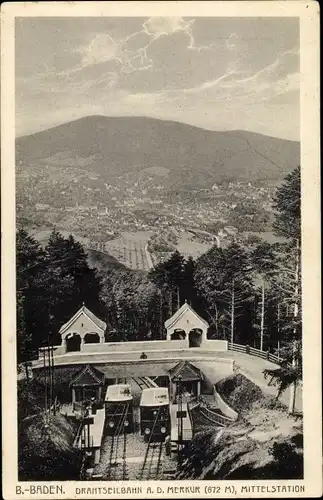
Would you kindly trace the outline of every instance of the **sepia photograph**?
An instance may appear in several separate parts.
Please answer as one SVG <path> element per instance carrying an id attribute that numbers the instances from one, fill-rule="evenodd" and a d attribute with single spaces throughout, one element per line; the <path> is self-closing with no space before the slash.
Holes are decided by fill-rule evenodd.
<path id="1" fill-rule="evenodd" d="M 76 481 L 75 498 L 99 491 L 111 494 L 110 481 L 126 489 L 112 491 L 136 495 L 146 481 L 158 481 L 157 493 L 187 497 L 205 493 L 201 481 L 215 481 L 208 497 L 220 496 L 221 481 L 230 481 L 230 493 L 247 495 L 263 491 L 248 485 L 251 480 L 276 481 L 264 492 L 304 496 L 304 433 L 303 422 L 304 254 L 303 179 L 301 127 L 301 52 L 300 19 L 289 11 L 285 16 L 208 16 L 80 15 L 14 16 L 14 65 L 15 289 L 12 305 L 15 309 L 16 407 L 17 484 L 61 484 L 49 493 L 64 494 L 64 483 Z M 29 493 L 48 493 L 41 487 L 29 486 Z M 235 481 L 248 481 L 235 490 Z"/>

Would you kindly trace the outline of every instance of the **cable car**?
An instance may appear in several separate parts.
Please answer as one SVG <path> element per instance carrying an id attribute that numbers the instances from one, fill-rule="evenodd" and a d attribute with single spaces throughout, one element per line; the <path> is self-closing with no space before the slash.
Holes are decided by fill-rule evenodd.
<path id="1" fill-rule="evenodd" d="M 133 432 L 133 397 L 131 391 L 131 386 L 128 384 L 117 384 L 108 386 L 105 399 L 105 421 L 106 433 L 114 435 L 114 434 L 129 433 Z"/>
<path id="2" fill-rule="evenodd" d="M 170 430 L 170 405 L 168 388 L 164 387 L 145 388 L 142 392 L 140 404 L 140 430 L 146 441 L 154 437 L 154 440 L 164 441 Z"/>

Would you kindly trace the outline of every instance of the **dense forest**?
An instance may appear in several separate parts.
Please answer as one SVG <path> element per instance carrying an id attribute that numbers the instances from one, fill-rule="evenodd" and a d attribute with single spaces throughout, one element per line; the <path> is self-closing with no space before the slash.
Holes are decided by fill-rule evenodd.
<path id="1" fill-rule="evenodd" d="M 226 339 L 235 343 L 245 344 L 274 352 L 278 349 L 281 355 L 294 370 L 278 375 L 289 383 L 301 377 L 301 270 L 300 166 L 287 176 L 281 187 L 277 189 L 274 201 L 275 215 L 274 227 L 276 234 L 284 238 L 283 243 L 268 244 L 257 238 L 249 241 L 247 247 L 237 241 L 224 248 L 214 247 L 197 259 L 185 258 L 176 250 L 166 262 L 158 264 L 149 273 L 131 270 L 112 265 L 104 270 L 90 267 L 85 249 L 72 236 L 65 238 L 54 229 L 45 248 L 23 229 L 17 231 L 17 342 L 19 363 L 31 358 L 40 345 L 49 342 L 53 344 L 61 343 L 57 333 L 61 325 L 70 318 L 83 303 L 96 314 L 107 322 L 106 341 L 157 339 L 165 338 L 164 321 L 187 300 L 196 311 L 210 323 L 209 338 Z"/>

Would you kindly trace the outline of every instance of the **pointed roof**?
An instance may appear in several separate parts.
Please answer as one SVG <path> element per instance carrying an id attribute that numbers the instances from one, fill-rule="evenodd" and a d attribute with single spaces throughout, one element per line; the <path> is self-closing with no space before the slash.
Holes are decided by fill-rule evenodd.
<path id="1" fill-rule="evenodd" d="M 64 324 L 62 326 L 59 331 L 60 335 L 61 334 L 71 326 L 77 318 L 83 314 L 89 318 L 98 328 L 104 331 L 105 331 L 106 327 L 106 323 L 95 316 L 83 303 L 82 307 L 77 311 L 71 319 Z"/>
<path id="2" fill-rule="evenodd" d="M 77 372 L 71 380 L 69 385 L 80 386 L 99 385 L 103 385 L 104 381 L 104 374 L 94 367 L 89 365 L 84 366 L 79 372 Z"/>
<path id="3" fill-rule="evenodd" d="M 165 322 L 165 328 L 167 329 L 171 327 L 188 311 L 189 311 L 195 316 L 197 320 L 203 324 L 208 328 L 209 326 L 208 322 L 199 316 L 189 304 L 188 304 L 186 300 L 185 303 Z"/>
<path id="4" fill-rule="evenodd" d="M 201 370 L 190 363 L 191 362 L 186 361 L 182 361 L 169 370 L 168 371 L 171 379 L 175 377 L 181 376 L 183 381 L 198 381 L 203 380 L 203 376 Z"/>

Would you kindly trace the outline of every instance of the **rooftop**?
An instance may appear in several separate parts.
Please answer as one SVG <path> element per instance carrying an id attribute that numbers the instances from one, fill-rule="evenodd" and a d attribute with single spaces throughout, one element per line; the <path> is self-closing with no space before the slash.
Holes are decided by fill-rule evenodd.
<path id="1" fill-rule="evenodd" d="M 191 362 L 185 361 L 183 361 L 179 363 L 174 367 L 169 370 L 169 374 L 172 379 L 175 377 L 176 378 L 180 376 L 183 381 L 196 381 L 203 380 L 203 376 L 201 370 L 190 363 Z"/>
<path id="2" fill-rule="evenodd" d="M 189 311 L 192 314 L 196 317 L 197 321 L 198 321 L 208 328 L 209 326 L 208 322 L 199 316 L 189 304 L 185 301 L 185 303 L 165 322 L 165 328 L 167 329 L 169 328 L 177 322 L 183 315 Z"/>
<path id="3" fill-rule="evenodd" d="M 106 402 L 125 401 L 132 399 L 131 390 L 131 386 L 128 384 L 115 384 L 108 387 L 105 399 Z"/>
<path id="4" fill-rule="evenodd" d="M 105 331 L 106 327 L 106 323 L 105 322 L 101 320 L 96 316 L 83 304 L 81 308 L 73 315 L 71 319 L 64 324 L 62 326 L 59 331 L 59 333 L 62 333 L 70 327 L 74 322 L 77 318 L 83 314 L 89 318 L 97 327 L 104 331 Z"/>
<path id="5" fill-rule="evenodd" d="M 142 392 L 140 406 L 153 406 L 164 405 L 169 404 L 169 393 L 168 388 L 164 387 L 159 387 L 157 388 L 152 388 L 144 389 Z"/>
<path id="6" fill-rule="evenodd" d="M 96 368 L 87 364 L 86 366 L 77 372 L 72 378 L 70 382 L 70 386 L 80 386 L 99 385 L 103 385 L 104 381 L 104 374 Z"/>

